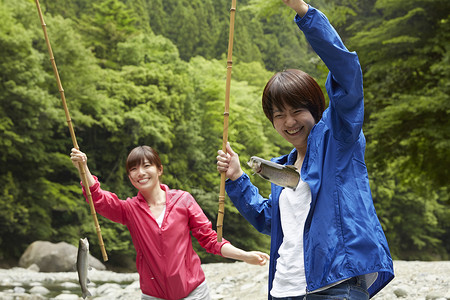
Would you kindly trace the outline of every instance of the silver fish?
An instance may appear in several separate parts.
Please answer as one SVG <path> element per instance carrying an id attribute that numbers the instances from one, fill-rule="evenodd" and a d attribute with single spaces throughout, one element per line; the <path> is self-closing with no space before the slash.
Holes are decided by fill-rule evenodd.
<path id="1" fill-rule="evenodd" d="M 295 166 L 289 165 L 283 165 L 254 156 L 252 156 L 248 164 L 254 172 L 263 178 L 277 185 L 294 189 L 296 188 L 300 179 L 300 174 Z"/>
<path id="2" fill-rule="evenodd" d="M 80 286 L 82 291 L 82 298 L 84 299 L 88 296 L 92 296 L 87 287 L 88 283 L 90 283 L 88 277 L 89 261 L 88 263 L 89 251 L 89 243 L 87 238 L 79 239 L 79 244 L 77 257 L 77 261 L 76 265 L 79 279 Z"/>

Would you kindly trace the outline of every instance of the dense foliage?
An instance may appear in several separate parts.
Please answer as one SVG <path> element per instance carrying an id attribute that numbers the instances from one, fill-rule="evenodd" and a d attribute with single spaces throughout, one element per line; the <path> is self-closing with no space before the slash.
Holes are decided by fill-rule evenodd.
<path id="1" fill-rule="evenodd" d="M 348 31 L 353 32 L 350 42 L 358 51 L 365 72 L 367 129 L 368 146 L 367 151 L 367 160 L 373 180 L 373 192 L 380 216 L 388 233 L 391 250 L 399 257 L 413 259 L 447 258 L 450 251 L 449 171 L 450 159 L 450 3 L 444 0 L 414 1 L 385 1 L 370 2 L 360 8 L 370 12 L 365 21 L 355 21 Z"/>
<path id="2" fill-rule="evenodd" d="M 104 188 L 112 190 L 123 198 L 136 194 L 124 172 L 124 161 L 129 150 L 140 143 L 156 148 L 163 159 L 164 171 L 163 182 L 171 187 L 191 192 L 215 226 L 220 177 L 215 168 L 215 156 L 222 143 L 223 111 L 228 37 L 229 5 L 226 1 L 201 0 L 103 0 L 99 1 L 78 0 L 69 2 L 41 1 L 47 28 L 80 148 L 88 154 L 91 169 L 100 179 Z M 447 259 L 450 252 L 450 201 L 449 197 L 450 135 L 449 113 L 450 109 L 450 3 L 445 0 L 324 0 L 310 3 L 326 12 L 349 48 L 358 52 L 365 77 L 367 150 L 366 156 L 375 204 L 394 256 L 403 259 Z M 17 259 L 28 245 L 35 240 L 67 241 L 75 245 L 80 237 L 89 236 L 92 253 L 101 256 L 89 209 L 81 194 L 78 176 L 68 156 L 72 145 L 34 1 L 0 0 L 0 245 L 0 259 Z M 286 153 L 290 148 L 276 133 L 265 118 L 260 105 L 260 95 L 265 83 L 275 70 L 298 67 L 312 74 L 323 85 L 327 71 L 311 50 L 292 21 L 293 14 L 278 1 L 238 1 L 234 44 L 229 139 L 244 165 L 252 154 L 267 158 Z M 268 239 L 254 230 L 227 200 L 225 218 L 224 236 L 237 246 L 247 249 L 268 250 Z M 134 250 L 127 229 L 98 216 L 111 267 L 132 261 Z M 259 178 L 253 178 L 265 196 L 269 194 L 271 186 Z M 214 261 L 221 258 L 207 254 L 196 245 L 204 262 Z"/>

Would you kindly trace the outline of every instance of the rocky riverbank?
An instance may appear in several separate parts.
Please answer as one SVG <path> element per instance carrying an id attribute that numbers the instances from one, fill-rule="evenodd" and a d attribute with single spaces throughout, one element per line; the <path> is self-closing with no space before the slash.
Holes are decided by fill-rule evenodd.
<path id="1" fill-rule="evenodd" d="M 380 300 L 402 299 L 409 300 L 450 300 L 450 261 L 429 262 L 411 261 L 394 261 L 396 278 L 373 299 Z M 0 299 L 11 300 L 69 299 L 82 300 L 76 272 L 43 273 L 21 268 L 13 268 L 9 269 L 0 269 Z M 242 299 L 263 300 L 267 299 L 267 282 L 268 266 L 260 267 L 238 262 L 226 264 L 222 263 L 202 265 L 204 269 L 211 292 L 212 299 L 222 299 L 233 300 Z M 140 299 L 140 293 L 137 273 L 116 273 L 109 271 L 90 270 L 89 275 L 92 282 L 88 287 L 93 295 L 92 299 L 114 299 L 131 300 Z"/>

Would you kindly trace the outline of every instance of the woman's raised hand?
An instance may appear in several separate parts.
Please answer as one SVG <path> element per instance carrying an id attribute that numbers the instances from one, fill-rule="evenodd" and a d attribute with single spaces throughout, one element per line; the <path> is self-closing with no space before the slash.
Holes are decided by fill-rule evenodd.
<path id="1" fill-rule="evenodd" d="M 70 156 L 71 160 L 75 167 L 79 170 L 80 164 L 80 162 L 83 166 L 87 166 L 87 158 L 86 154 L 74 148 L 72 148 Z"/>

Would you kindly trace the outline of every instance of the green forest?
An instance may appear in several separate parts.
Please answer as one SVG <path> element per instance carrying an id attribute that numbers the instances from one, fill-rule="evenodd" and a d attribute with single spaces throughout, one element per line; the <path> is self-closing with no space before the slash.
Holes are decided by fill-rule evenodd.
<path id="1" fill-rule="evenodd" d="M 202 0 L 97 0 L 49 1 L 40 2 L 79 147 L 88 154 L 90 170 L 100 179 L 103 188 L 114 192 L 123 199 L 136 193 L 126 176 L 125 161 L 128 152 L 137 145 L 150 145 L 160 153 L 164 167 L 163 181 L 171 188 L 186 190 L 193 195 L 215 227 L 217 215 L 220 177 L 216 169 L 216 151 L 222 147 L 223 120 L 229 26 L 231 1 Z M 450 0 L 314 0 L 309 3 L 326 14 L 350 50 L 358 53 L 364 74 L 366 157 L 374 202 L 394 259 L 413 260 L 450 260 Z M 73 146 L 35 3 L 31 0 L 0 0 L 0 262 L 16 262 L 29 244 L 37 240 L 65 241 L 76 246 L 80 237 L 89 237 L 91 254 L 101 258 L 92 216 L 81 192 L 79 176 L 68 157 Z M 239 153 L 242 166 L 265 197 L 270 194 L 270 183 L 252 175 L 246 163 L 253 154 L 266 159 L 289 152 L 292 148 L 276 132 L 261 110 L 261 95 L 265 84 L 274 72 L 289 68 L 300 68 L 315 77 L 323 89 L 328 70 L 309 46 L 293 21 L 294 15 L 280 0 L 238 0 L 236 9 L 228 138 L 234 150 Z M 111 268 L 133 268 L 134 250 L 127 228 L 98 216 L 109 261 L 105 264 Z M 269 239 L 252 228 L 227 199 L 224 220 L 224 237 L 243 249 L 268 251 Z M 203 263 L 227 260 L 207 253 L 194 242 Z"/>

